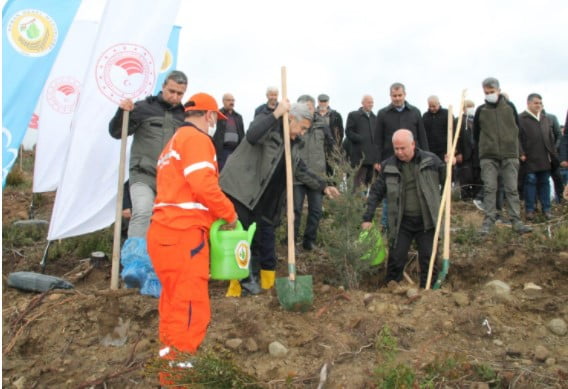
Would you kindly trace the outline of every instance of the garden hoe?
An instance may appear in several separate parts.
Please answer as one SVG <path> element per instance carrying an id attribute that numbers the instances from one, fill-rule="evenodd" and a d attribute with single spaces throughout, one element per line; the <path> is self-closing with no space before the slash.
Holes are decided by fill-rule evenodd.
<path id="1" fill-rule="evenodd" d="M 313 283 L 311 275 L 296 276 L 294 231 L 293 194 L 292 167 L 290 133 L 288 117 L 288 113 L 284 113 L 283 117 L 285 154 L 286 180 L 287 225 L 288 247 L 288 269 L 289 273 L 288 277 L 281 277 L 276 279 L 275 286 L 279 302 L 284 309 L 291 311 L 299 311 L 304 312 L 311 308 L 313 301 Z M 286 66 L 281 69 L 282 75 L 282 100 L 287 100 Z"/>

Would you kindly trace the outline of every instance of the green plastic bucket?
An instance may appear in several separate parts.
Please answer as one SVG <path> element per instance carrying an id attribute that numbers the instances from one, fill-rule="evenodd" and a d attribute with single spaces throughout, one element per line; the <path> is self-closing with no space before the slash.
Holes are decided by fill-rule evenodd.
<path id="1" fill-rule="evenodd" d="M 382 235 L 378 229 L 373 226 L 366 230 L 361 231 L 359 237 L 359 241 L 363 242 L 368 239 L 371 239 L 376 242 L 369 251 L 362 255 L 361 260 L 370 261 L 371 266 L 376 266 L 381 264 L 386 258 L 386 249 L 382 239 Z"/>
<path id="2" fill-rule="evenodd" d="M 243 279 L 249 276 L 249 272 L 251 253 L 251 244 L 256 228 L 256 223 L 251 224 L 248 230 L 244 230 L 240 221 L 237 221 L 237 227 L 233 230 L 220 230 L 220 227 L 226 223 L 224 220 L 220 219 L 213 223 L 210 229 L 210 268 L 211 278 L 217 280 L 235 280 Z"/>

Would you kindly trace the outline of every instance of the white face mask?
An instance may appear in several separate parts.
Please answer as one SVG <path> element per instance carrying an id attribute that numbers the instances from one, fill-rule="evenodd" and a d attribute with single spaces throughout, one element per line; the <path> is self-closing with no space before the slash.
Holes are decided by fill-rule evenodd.
<path id="1" fill-rule="evenodd" d="M 474 116 L 475 112 L 475 108 L 474 107 L 470 107 L 466 109 L 466 115 L 469 116 Z"/>
<path id="2" fill-rule="evenodd" d="M 208 132 L 209 136 L 213 137 L 215 135 L 216 131 L 216 122 L 214 118 L 212 117 L 210 121 L 208 121 Z"/>
<path id="3" fill-rule="evenodd" d="M 211 125 L 211 122 L 209 125 L 208 132 L 209 136 L 213 137 L 215 135 L 216 131 L 216 125 Z"/>
<path id="4" fill-rule="evenodd" d="M 485 96 L 485 100 L 489 103 L 497 103 L 499 97 L 498 93 L 490 93 L 492 94 L 488 94 Z"/>

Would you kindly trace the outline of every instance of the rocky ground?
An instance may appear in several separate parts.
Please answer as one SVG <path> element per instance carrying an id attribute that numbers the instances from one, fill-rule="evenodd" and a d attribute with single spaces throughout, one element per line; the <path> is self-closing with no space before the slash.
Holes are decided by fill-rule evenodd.
<path id="1" fill-rule="evenodd" d="M 535 225 L 535 233 L 519 237 L 506 227 L 501 227 L 491 236 L 484 238 L 477 235 L 472 226 L 479 226 L 481 216 L 472 204 L 461 203 L 455 205 L 450 274 L 440 291 L 422 291 L 407 281 L 378 288 L 377 280 L 382 276 L 382 268 L 368 276 L 357 291 L 328 283 L 333 270 L 323 247 L 315 252 L 300 252 L 298 258 L 303 273 L 313 275 L 315 300 L 311 311 L 304 313 L 287 312 L 280 307 L 275 292 L 244 298 L 225 298 L 225 282 L 211 281 L 212 321 L 201 353 L 232 362 L 239 370 L 250 375 L 259 387 L 356 388 L 399 387 L 483 388 L 568 388 L 568 339 L 566 323 L 568 319 L 568 233 L 567 208 L 556 207 L 553 221 Z M 45 272 L 74 282 L 75 288 L 67 291 L 55 290 L 44 294 L 24 292 L 7 286 L 7 274 L 16 271 L 38 271 L 45 244 L 45 233 L 19 232 L 12 222 L 27 218 L 31 195 L 28 189 L 8 187 L 3 191 L 3 292 L 2 296 L 3 388 L 149 388 L 157 386 L 156 376 L 150 367 L 157 353 L 157 299 L 141 295 L 134 289 L 109 290 L 110 264 L 106 262 L 95 268 L 85 257 L 68 255 L 50 259 Z M 48 220 L 53 195 L 42 195 L 35 217 Z M 285 247 L 280 247 L 279 276 L 285 275 Z M 407 269 L 411 279 L 417 280 L 416 264 Z M 237 383 L 227 386 L 213 384 L 202 387 L 237 387 Z"/>

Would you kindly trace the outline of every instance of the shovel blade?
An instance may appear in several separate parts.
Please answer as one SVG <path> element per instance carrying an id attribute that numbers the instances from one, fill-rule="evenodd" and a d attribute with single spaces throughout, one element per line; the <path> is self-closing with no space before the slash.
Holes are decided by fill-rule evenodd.
<path id="1" fill-rule="evenodd" d="M 278 298 L 280 304 L 284 309 L 289 311 L 304 312 L 308 311 L 313 306 L 313 281 L 311 275 L 306 275 L 302 276 L 297 276 L 294 282 L 287 277 L 277 278 L 275 285 Z"/>

